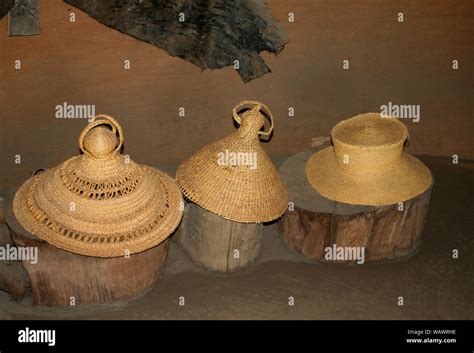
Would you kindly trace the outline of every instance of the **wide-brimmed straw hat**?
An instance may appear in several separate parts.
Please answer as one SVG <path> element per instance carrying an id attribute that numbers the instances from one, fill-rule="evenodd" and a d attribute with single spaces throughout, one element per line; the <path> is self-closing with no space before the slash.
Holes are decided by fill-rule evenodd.
<path id="1" fill-rule="evenodd" d="M 204 147 L 180 165 L 177 171 L 177 182 L 186 197 L 203 208 L 232 221 L 244 223 L 257 223 L 270 221 L 280 217 L 286 210 L 288 203 L 288 195 L 277 171 L 262 147 L 259 139 L 260 135 L 269 136 L 273 129 L 273 117 L 270 111 L 264 104 L 254 101 L 243 101 L 233 109 L 233 117 L 240 127 L 230 135 L 224 138 Z M 260 131 L 264 124 L 264 114 L 269 118 L 271 123 L 269 130 L 265 132 Z M 239 114 L 243 109 L 248 109 L 240 117 Z"/>
<path id="2" fill-rule="evenodd" d="M 332 146 L 321 150 L 311 156 L 307 163 L 307 176 L 310 183 L 320 194 L 329 199 L 350 204 L 379 206 L 395 204 L 413 198 L 427 190 L 432 183 L 432 176 L 430 170 L 420 161 L 416 158 L 403 152 L 404 144 L 408 137 L 408 131 L 405 125 L 396 119 L 389 117 L 382 117 L 377 113 L 367 113 L 342 121 L 335 126 L 331 131 Z"/>
<path id="3" fill-rule="evenodd" d="M 81 132 L 79 144 L 83 154 L 69 159 L 58 166 L 32 177 L 21 186 L 14 197 L 13 208 L 15 216 L 25 229 L 38 237 L 59 248 L 79 254 L 98 257 L 114 257 L 141 252 L 162 243 L 175 229 L 182 218 L 182 195 L 173 179 L 159 170 L 136 163 L 120 153 L 123 142 L 123 135 L 121 127 L 111 116 L 99 115 Z"/>

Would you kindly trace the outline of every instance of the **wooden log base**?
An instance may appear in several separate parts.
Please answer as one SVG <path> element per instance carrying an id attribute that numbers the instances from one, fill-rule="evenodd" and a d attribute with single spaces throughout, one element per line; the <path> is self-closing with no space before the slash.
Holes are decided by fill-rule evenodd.
<path id="1" fill-rule="evenodd" d="M 319 194 L 309 183 L 306 176 L 306 162 L 311 155 L 324 146 L 295 154 L 285 161 L 279 170 L 282 179 L 288 190 L 290 197 L 290 208 L 277 224 L 285 242 L 293 249 L 309 258 L 319 261 L 332 261 L 337 260 L 333 251 L 327 248 L 344 250 L 350 248 L 360 247 L 364 249 L 364 261 L 390 259 L 408 255 L 415 252 L 421 242 L 421 236 L 428 208 L 432 186 L 423 193 L 412 199 L 400 204 L 379 207 L 350 205 L 330 200 Z M 353 258 L 349 260 L 345 257 L 346 261 L 354 262 Z M 326 257 L 327 254 L 334 257 Z"/>
<path id="2" fill-rule="evenodd" d="M 227 273 L 248 266 L 253 263 L 260 253 L 263 230 L 263 224 L 248 223 L 250 224 L 236 222 L 228 220 L 204 209 L 193 203 L 188 203 L 185 208 L 183 220 L 176 234 L 176 238 L 177 242 L 180 246 L 195 263 L 209 270 Z"/>
<path id="3" fill-rule="evenodd" d="M 31 292 L 29 279 L 25 270 L 22 265 L 21 261 L 11 260 L 6 259 L 8 250 L 11 248 L 15 248 L 11 239 L 9 228 L 4 224 L 0 224 L 0 245 L 2 258 L 0 256 L 0 290 L 4 291 L 10 294 L 11 300 L 18 302 L 24 299 Z"/>
<path id="4" fill-rule="evenodd" d="M 51 245 L 25 230 L 18 222 L 9 207 L 7 214 L 7 222 L 11 232 L 13 242 L 18 247 L 36 247 L 38 252 L 38 260 L 36 264 L 23 258 L 22 262 L 30 280 L 34 305 L 59 306 L 124 302 L 140 296 L 155 285 L 161 274 L 167 253 L 167 240 L 155 247 L 137 254 L 133 254 L 128 257 L 108 258 L 99 258 L 80 255 L 65 251 Z"/>

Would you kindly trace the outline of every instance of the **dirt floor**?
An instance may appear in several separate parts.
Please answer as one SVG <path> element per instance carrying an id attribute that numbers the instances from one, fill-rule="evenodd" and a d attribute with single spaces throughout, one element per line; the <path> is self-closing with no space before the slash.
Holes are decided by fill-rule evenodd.
<path id="1" fill-rule="evenodd" d="M 265 227 L 264 240 L 261 255 L 254 266 L 229 275 L 209 273 L 193 264 L 172 241 L 163 278 L 151 291 L 134 301 L 124 304 L 59 308 L 32 307 L 30 297 L 21 303 L 11 302 L 7 294 L 0 291 L 0 318 L 17 319 L 257 319 L 474 319 L 474 244 L 472 214 L 474 163 L 466 161 L 454 166 L 450 159 L 438 157 L 420 157 L 432 170 L 435 180 L 431 203 L 424 232 L 424 243 L 418 252 L 409 258 L 361 265 L 322 264 L 309 261 L 285 246 L 279 237 L 276 224 Z M 459 259 L 452 259 L 452 249 L 459 249 Z M 185 297 L 185 306 L 179 306 L 178 302 L 180 296 Z M 288 306 L 288 299 L 292 295 L 295 300 L 294 306 Z M 397 305 L 399 295 L 404 298 L 404 306 Z M 162 168 L 173 174 L 174 168 L 169 166 Z M 284 158 L 277 158 L 276 163 L 280 164 Z"/>

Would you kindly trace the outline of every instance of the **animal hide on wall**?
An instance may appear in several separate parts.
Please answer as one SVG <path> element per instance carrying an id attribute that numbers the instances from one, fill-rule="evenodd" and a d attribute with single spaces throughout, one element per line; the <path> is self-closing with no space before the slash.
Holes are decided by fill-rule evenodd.
<path id="1" fill-rule="evenodd" d="M 271 71 L 259 55 L 264 50 L 274 53 L 280 52 L 288 40 L 286 34 L 281 26 L 269 13 L 263 1 L 255 0 L 237 0 L 233 1 L 223 0 L 64 0 L 65 2 L 82 10 L 101 23 L 134 37 L 166 50 L 170 55 L 179 57 L 189 61 L 203 69 L 215 69 L 231 66 L 235 67 L 244 82 L 260 77 Z"/>

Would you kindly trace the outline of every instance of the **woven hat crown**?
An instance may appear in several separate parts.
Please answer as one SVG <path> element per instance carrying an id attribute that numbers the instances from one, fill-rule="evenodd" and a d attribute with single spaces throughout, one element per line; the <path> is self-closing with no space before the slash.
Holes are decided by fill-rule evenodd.
<path id="1" fill-rule="evenodd" d="M 405 125 L 393 118 L 381 118 L 379 113 L 368 113 L 340 122 L 332 129 L 331 138 L 337 163 L 341 171 L 356 177 L 366 174 L 373 176 L 380 173 L 385 173 L 397 167 L 400 162 L 403 155 L 403 150 L 404 144 L 408 136 L 408 131 Z"/>

